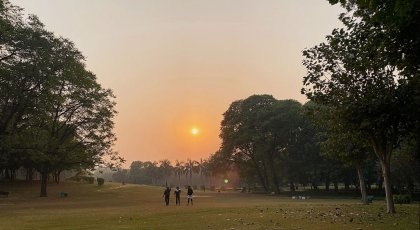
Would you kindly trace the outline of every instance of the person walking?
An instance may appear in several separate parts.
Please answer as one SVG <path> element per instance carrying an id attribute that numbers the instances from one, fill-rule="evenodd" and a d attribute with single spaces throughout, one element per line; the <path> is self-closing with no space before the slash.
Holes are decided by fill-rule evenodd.
<path id="1" fill-rule="evenodd" d="M 187 194 L 187 198 L 188 204 L 188 206 L 191 200 L 191 205 L 193 205 L 193 188 L 192 190 L 191 186 L 188 186 Z"/>
<path id="2" fill-rule="evenodd" d="M 180 191 L 179 187 L 176 187 L 175 191 L 174 192 L 176 199 L 176 205 L 180 205 L 180 199 L 181 189 Z"/>
<path id="3" fill-rule="evenodd" d="M 164 190 L 163 196 L 165 199 L 166 206 L 170 205 L 169 204 L 170 196 L 171 189 L 168 187 L 166 187 L 165 192 Z"/>

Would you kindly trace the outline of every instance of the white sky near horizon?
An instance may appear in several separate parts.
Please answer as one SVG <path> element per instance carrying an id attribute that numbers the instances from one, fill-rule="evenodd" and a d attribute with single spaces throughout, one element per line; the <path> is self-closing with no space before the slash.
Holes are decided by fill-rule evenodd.
<path id="1" fill-rule="evenodd" d="M 151 0 L 11 0 L 12 4 L 25 8 L 25 13 L 36 14 L 49 30 L 60 36 L 70 39 L 85 56 L 87 68 L 96 74 L 103 87 L 112 89 L 116 97 L 118 115 L 115 119 L 115 132 L 118 139 L 114 148 L 127 160 L 126 168 L 135 160 L 156 161 L 164 159 L 185 161 L 189 158 L 196 160 L 205 159 L 218 150 L 220 143 L 219 132 L 222 115 L 233 101 L 246 98 L 254 94 L 269 94 L 280 100 L 294 99 L 303 103 L 307 100 L 300 93 L 305 69 L 302 63 L 302 50 L 323 42 L 326 35 L 330 34 L 333 28 L 342 27 L 337 17 L 342 10 L 339 6 L 332 6 L 325 0 Z M 193 127 L 199 129 L 196 135 L 190 134 Z"/>

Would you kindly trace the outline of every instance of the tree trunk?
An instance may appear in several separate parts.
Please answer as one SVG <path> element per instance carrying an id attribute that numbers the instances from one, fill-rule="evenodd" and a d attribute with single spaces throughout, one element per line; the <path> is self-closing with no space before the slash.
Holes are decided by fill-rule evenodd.
<path id="1" fill-rule="evenodd" d="M 11 177 L 10 176 L 11 182 L 14 182 L 16 179 L 16 169 L 10 169 L 10 173 L 11 171 L 10 175 Z"/>
<path id="2" fill-rule="evenodd" d="M 253 158 L 251 159 L 255 170 L 257 173 L 258 178 L 259 178 L 262 185 L 266 193 L 267 191 L 268 193 L 268 187 L 266 181 L 266 176 L 263 175 L 266 175 L 264 170 L 264 168 L 262 173 L 259 169 L 260 169 L 260 168 L 256 161 Z"/>
<path id="3" fill-rule="evenodd" d="M 386 146 L 385 144 L 381 145 L 379 141 L 373 137 L 372 142 L 372 143 L 374 150 L 375 153 L 379 159 L 381 165 L 382 173 L 384 181 L 386 199 L 387 209 L 387 213 L 394 213 L 396 212 L 393 199 L 391 186 L 390 169 L 390 162 L 392 149 L 391 146 Z"/>
<path id="4" fill-rule="evenodd" d="M 44 172 L 41 172 L 41 190 L 40 197 L 47 197 L 47 185 L 48 173 Z"/>
<path id="5" fill-rule="evenodd" d="M 280 194 L 280 190 L 279 185 L 278 178 L 277 174 L 276 169 L 274 166 L 274 161 L 270 156 L 271 160 L 268 162 L 268 166 L 269 165 L 272 177 L 272 181 L 274 186 L 274 189 L 276 194 Z"/>
<path id="6" fill-rule="evenodd" d="M 350 189 L 350 182 L 348 178 L 347 177 L 344 181 L 345 191 L 349 191 Z"/>
<path id="7" fill-rule="evenodd" d="M 261 170 L 256 169 L 258 177 L 259 178 L 262 185 L 266 193 L 267 191 L 268 193 L 268 188 L 264 177 L 260 171 Z"/>
<path id="8" fill-rule="evenodd" d="M 360 164 L 356 164 L 356 168 L 358 175 L 360 186 L 360 188 L 362 199 L 361 199 L 363 204 L 368 204 L 368 202 L 366 192 L 366 187 L 363 173 L 362 168 Z"/>
<path id="9" fill-rule="evenodd" d="M 338 182 L 336 181 L 333 182 L 335 192 L 338 192 L 339 191 Z"/>
<path id="10" fill-rule="evenodd" d="M 386 199 L 387 209 L 387 213 L 394 213 L 396 212 L 394 204 L 391 186 L 390 169 L 390 162 L 385 159 L 385 161 L 380 161 L 382 167 L 382 171 L 384 180 L 385 190 Z"/>
<path id="11" fill-rule="evenodd" d="M 33 168 L 27 168 L 26 171 L 26 180 L 28 183 L 29 181 L 31 185 L 33 182 L 33 176 L 34 172 Z"/>
<path id="12" fill-rule="evenodd" d="M 329 191 L 330 183 L 330 178 L 329 173 L 328 173 L 325 178 L 325 190 L 328 191 Z"/>
<path id="13" fill-rule="evenodd" d="M 10 173 L 9 169 L 7 168 L 6 167 L 5 174 L 5 179 L 7 179 L 11 180 Z"/>
<path id="14" fill-rule="evenodd" d="M 291 192 L 295 192 L 295 186 L 293 181 L 291 181 L 290 184 L 290 190 Z"/>
<path id="15" fill-rule="evenodd" d="M 56 171 L 54 174 L 54 180 L 56 184 L 59 184 L 60 182 L 60 176 L 61 172 L 60 171 Z"/>

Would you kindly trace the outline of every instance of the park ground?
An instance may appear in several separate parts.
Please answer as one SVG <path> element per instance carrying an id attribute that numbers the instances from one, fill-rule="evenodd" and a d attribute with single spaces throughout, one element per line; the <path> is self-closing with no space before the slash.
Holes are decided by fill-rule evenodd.
<path id="1" fill-rule="evenodd" d="M 273 196 L 236 192 L 232 191 L 228 192 L 196 191 L 193 206 L 186 204 L 186 195 L 184 189 L 181 198 L 181 205 L 177 207 L 172 193 L 170 206 L 165 206 L 163 196 L 163 187 L 110 183 L 102 185 L 65 182 L 58 184 L 49 184 L 48 191 L 48 197 L 39 198 L 39 185 L 31 185 L 18 183 L 10 184 L 0 183 L 0 191 L 10 191 L 9 196 L 0 198 L 0 229 L 10 230 L 17 229 L 145 229 L 224 229 L 232 230 L 241 229 L 308 229 L 312 230 L 337 229 L 365 230 L 370 229 L 376 229 L 380 230 L 393 229 L 416 230 L 420 229 L 419 203 L 396 205 L 397 214 L 386 214 L 386 207 L 383 199 L 375 200 L 370 205 L 362 205 L 357 197 L 339 197 L 331 196 L 319 198 L 301 199 L 293 199 L 287 195 Z"/>

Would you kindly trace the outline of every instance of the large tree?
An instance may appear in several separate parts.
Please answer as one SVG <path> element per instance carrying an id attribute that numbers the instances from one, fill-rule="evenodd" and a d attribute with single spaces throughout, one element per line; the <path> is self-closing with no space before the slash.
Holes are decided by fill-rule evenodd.
<path id="1" fill-rule="evenodd" d="M 374 26 L 351 16 L 346 16 L 342 18 L 345 28 L 341 29 L 335 29 L 327 38 L 327 42 L 303 51 L 305 59 L 303 63 L 307 69 L 307 74 L 304 78 L 304 87 L 302 91 L 308 98 L 320 104 L 328 106 L 337 118 L 334 122 L 338 121 L 345 129 L 361 133 L 371 145 L 380 162 L 384 179 L 387 205 L 387 212 L 391 213 L 395 212 L 391 189 L 390 170 L 391 153 L 399 144 L 402 139 L 411 132 L 410 128 L 417 121 L 412 117 L 414 105 L 413 96 L 414 92 L 410 86 L 412 81 L 416 76 L 409 71 L 404 73 L 391 63 L 388 57 L 390 52 L 386 42 L 389 38 L 389 34 L 385 32 L 381 26 Z"/>
<path id="2" fill-rule="evenodd" d="M 8 1 L 0 1 L 1 46 L 0 117 L 0 132 L 1 154 L 7 165 L 10 160 L 25 162 L 38 170 L 41 174 L 41 196 L 47 196 L 46 187 L 47 178 L 50 173 L 56 173 L 66 169 L 79 168 L 89 168 L 104 163 L 105 158 L 118 163 L 122 159 L 111 149 L 115 138 L 112 128 L 114 124 L 112 120 L 115 114 L 112 90 L 101 88 L 94 74 L 86 70 L 83 56 L 68 39 L 61 38 L 46 30 L 36 16 L 30 16 L 27 20 L 22 17 L 20 8 L 11 5 Z"/>
<path id="3" fill-rule="evenodd" d="M 298 102 L 291 100 L 287 100 L 281 101 L 277 100 L 270 95 L 253 95 L 246 99 L 233 102 L 229 108 L 224 114 L 224 118 L 221 124 L 221 133 L 222 143 L 221 150 L 217 153 L 222 155 L 224 159 L 233 161 L 240 170 L 242 175 L 256 175 L 262 187 L 268 192 L 270 189 L 279 194 L 282 180 L 281 169 L 281 164 L 284 159 L 288 155 L 292 145 L 296 143 L 299 127 L 301 120 L 300 112 L 301 106 Z M 251 177 L 248 181 L 252 181 Z"/>

